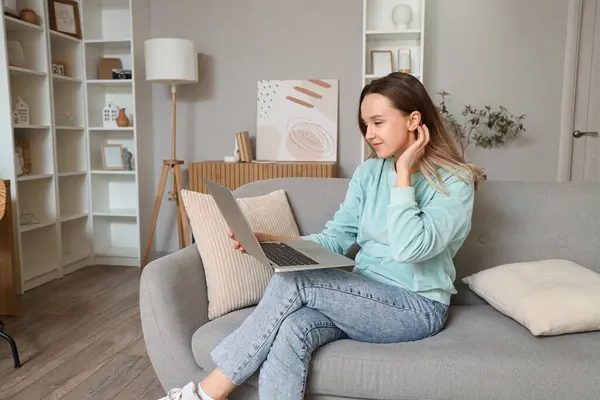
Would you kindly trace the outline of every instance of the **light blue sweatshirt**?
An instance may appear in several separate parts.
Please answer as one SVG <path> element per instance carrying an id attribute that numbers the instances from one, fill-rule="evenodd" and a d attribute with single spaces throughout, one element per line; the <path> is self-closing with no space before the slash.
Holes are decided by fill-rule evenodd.
<path id="1" fill-rule="evenodd" d="M 320 233 L 303 236 L 304 240 L 312 240 L 342 255 L 356 242 L 361 248 L 356 257 L 355 272 L 381 282 L 411 290 L 433 300 L 449 305 L 451 294 L 456 293 L 454 282 L 456 276 L 453 258 L 470 231 L 475 187 L 443 169 L 438 170 L 448 193 L 443 194 L 435 190 L 419 171 L 411 176 L 412 187 L 395 187 L 396 173 L 393 159 L 381 159 L 377 158 L 367 160 L 357 168 L 352 177 L 344 200 L 337 212 Z"/>

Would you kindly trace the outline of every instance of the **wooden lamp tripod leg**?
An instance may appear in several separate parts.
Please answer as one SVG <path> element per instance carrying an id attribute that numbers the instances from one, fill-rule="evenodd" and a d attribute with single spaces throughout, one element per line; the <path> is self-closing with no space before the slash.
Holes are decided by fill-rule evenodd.
<path id="1" fill-rule="evenodd" d="M 153 239 L 155 229 L 160 207 L 165 189 L 169 171 L 170 167 L 164 163 L 155 202 L 154 210 L 150 229 L 145 247 L 144 256 L 141 267 L 143 269 L 147 265 L 151 246 Z"/>
<path id="2" fill-rule="evenodd" d="M 169 172 L 172 174 L 172 190 L 170 194 L 169 200 L 176 200 L 177 224 L 177 230 L 179 241 L 179 247 L 183 248 L 190 245 L 189 226 L 187 216 L 181 198 L 181 191 L 183 188 L 183 183 L 181 166 L 184 162 L 176 159 L 176 86 L 172 85 L 171 89 L 172 97 L 172 135 L 171 139 L 172 155 L 172 160 L 163 160 L 163 167 L 155 203 L 151 226 L 148 236 L 141 267 L 142 269 L 147 265 L 150 251 L 160 207 L 165 189 Z"/>
<path id="3" fill-rule="evenodd" d="M 175 166 L 174 183 L 175 181 L 177 207 L 178 217 L 178 231 L 180 248 L 186 247 L 190 245 L 190 239 L 188 219 L 186 214 L 185 209 L 181 196 L 181 191 L 183 188 L 183 183 L 182 175 L 181 164 L 177 164 Z"/>

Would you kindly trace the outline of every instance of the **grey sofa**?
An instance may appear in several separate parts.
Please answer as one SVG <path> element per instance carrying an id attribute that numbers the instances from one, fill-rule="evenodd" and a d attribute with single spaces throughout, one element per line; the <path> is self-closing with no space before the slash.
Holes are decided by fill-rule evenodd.
<path id="1" fill-rule="evenodd" d="M 461 277 L 502 263 L 566 257 L 600 273 L 600 185 L 575 183 L 483 182 L 477 194 L 472 231 L 467 241 L 456 257 L 458 294 L 454 296 L 446 328 L 433 338 L 411 343 L 376 345 L 344 340 L 331 343 L 315 351 L 308 380 L 307 398 L 314 399 L 545 399 L 600 399 L 600 332 L 582 333 L 552 337 L 537 338 L 516 322 L 494 310 L 461 283 Z M 236 311 L 210 322 L 207 318 L 206 284 L 201 259 L 193 245 L 147 264 L 141 278 L 140 303 L 144 337 L 153 366 L 164 389 L 179 387 L 192 380 L 199 380 L 215 366 L 208 353 L 251 312 L 252 308 Z M 302 233 L 318 232 L 333 214 L 344 197 L 348 180 L 291 178 L 254 182 L 237 190 L 236 195 L 243 197 L 263 194 L 279 188 L 285 189 Z M 231 399 L 258 399 L 255 376 L 232 394 Z"/>

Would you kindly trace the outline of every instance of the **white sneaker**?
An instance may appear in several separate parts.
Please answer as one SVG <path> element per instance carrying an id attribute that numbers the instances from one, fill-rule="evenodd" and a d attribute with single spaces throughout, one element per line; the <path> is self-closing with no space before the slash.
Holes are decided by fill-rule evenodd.
<path id="1" fill-rule="evenodd" d="M 167 394 L 167 396 L 158 400 L 201 400 L 201 398 L 197 392 L 197 385 L 193 382 L 191 382 L 182 388 L 175 388 L 170 390 Z"/>

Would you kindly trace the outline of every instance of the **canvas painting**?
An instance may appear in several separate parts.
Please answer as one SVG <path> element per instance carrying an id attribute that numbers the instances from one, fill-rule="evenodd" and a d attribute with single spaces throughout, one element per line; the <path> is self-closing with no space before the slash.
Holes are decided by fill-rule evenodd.
<path id="1" fill-rule="evenodd" d="M 257 119 L 256 160 L 285 161 L 336 161 L 337 155 L 338 117 L 338 80 L 318 79 L 306 80 L 258 80 L 257 95 Z"/>

